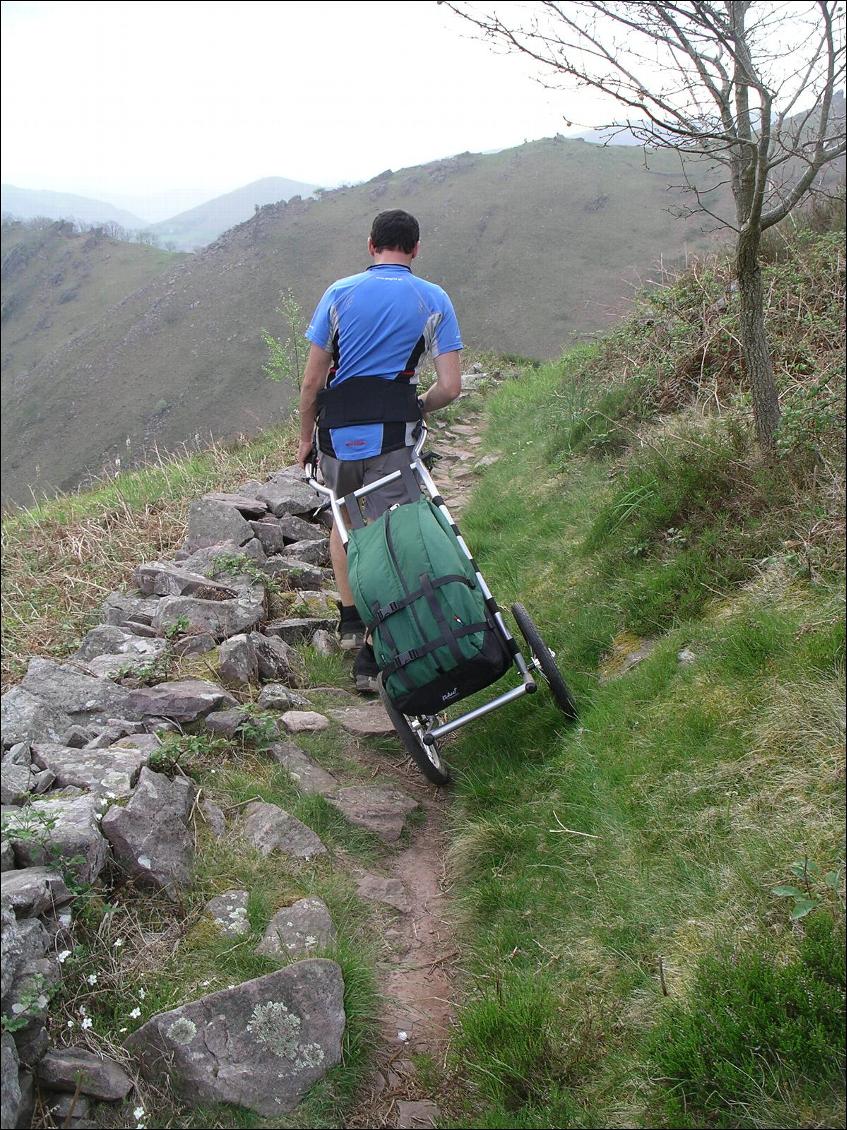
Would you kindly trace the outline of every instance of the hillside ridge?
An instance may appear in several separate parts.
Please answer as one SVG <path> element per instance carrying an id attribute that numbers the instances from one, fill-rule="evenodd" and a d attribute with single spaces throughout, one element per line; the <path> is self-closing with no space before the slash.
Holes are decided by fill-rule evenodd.
<path id="1" fill-rule="evenodd" d="M 401 204 L 419 216 L 424 234 L 420 271 L 442 283 L 454 299 L 467 345 L 529 356 L 552 356 L 567 342 L 606 327 L 629 306 L 634 282 L 651 272 L 663 255 L 665 263 L 709 242 L 691 220 L 669 226 L 665 209 L 678 198 L 676 169 L 668 155 L 658 155 L 647 170 L 637 151 L 553 139 L 486 156 L 467 154 L 394 173 L 389 171 L 363 185 L 322 193 L 319 199 L 269 205 L 194 256 L 161 275 L 72 342 L 64 344 L 29 372 L 25 389 L 14 389 L 14 373 L 4 373 L 3 473 L 7 502 L 69 488 L 126 454 L 127 439 L 135 461 L 210 434 L 223 438 L 256 433 L 259 420 L 287 408 L 291 391 L 269 385 L 260 371 L 265 360 L 261 330 L 279 331 L 276 308 L 280 291 L 291 288 L 307 318 L 329 281 L 361 270 L 366 263 L 365 238 L 375 211 Z M 44 412 L 40 424 L 26 420 L 33 399 Z"/>

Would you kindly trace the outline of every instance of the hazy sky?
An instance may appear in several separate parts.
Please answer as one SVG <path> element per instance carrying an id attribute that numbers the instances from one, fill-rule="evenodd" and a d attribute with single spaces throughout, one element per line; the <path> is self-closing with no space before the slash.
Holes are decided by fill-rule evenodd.
<path id="1" fill-rule="evenodd" d="M 471 38 L 464 23 L 432 0 L 318 2 L 133 0 L 122 2 L 12 2 L 2 2 L 2 181 L 24 187 L 65 191 L 114 201 L 153 221 L 265 176 L 283 176 L 327 186 L 367 179 L 388 168 L 398 169 L 461 152 L 504 148 L 566 129 L 564 115 L 587 127 L 594 124 L 590 107 L 547 91 L 529 80 L 528 64 L 513 56 L 498 56 Z"/>

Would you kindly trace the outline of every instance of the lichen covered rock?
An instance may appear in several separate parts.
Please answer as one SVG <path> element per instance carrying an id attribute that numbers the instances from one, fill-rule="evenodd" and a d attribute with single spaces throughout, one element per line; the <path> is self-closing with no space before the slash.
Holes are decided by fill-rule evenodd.
<path id="1" fill-rule="evenodd" d="M 193 1101 L 239 1104 L 267 1119 L 293 1110 L 310 1086 L 340 1061 L 345 1019 L 343 1004 L 343 981 L 340 967 L 332 961 L 315 959 L 296 963 L 274 973 L 213 994 L 179 1008 L 153 1017 L 128 1039 L 126 1047 L 138 1057 L 142 1074 L 153 1081 L 160 1078 L 163 1062 L 168 1063 L 168 1076 L 180 1095 Z"/>

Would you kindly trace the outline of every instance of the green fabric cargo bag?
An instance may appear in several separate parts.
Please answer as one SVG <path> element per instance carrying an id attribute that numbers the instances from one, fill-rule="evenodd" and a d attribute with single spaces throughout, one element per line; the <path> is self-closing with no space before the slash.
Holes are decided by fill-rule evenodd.
<path id="1" fill-rule="evenodd" d="M 359 614 L 372 632 L 374 651 L 387 694 L 400 712 L 409 715 L 430 715 L 496 681 L 512 663 L 470 563 L 448 521 L 426 496 L 416 501 L 393 507 L 373 523 L 351 532 L 348 547 L 348 574 Z"/>

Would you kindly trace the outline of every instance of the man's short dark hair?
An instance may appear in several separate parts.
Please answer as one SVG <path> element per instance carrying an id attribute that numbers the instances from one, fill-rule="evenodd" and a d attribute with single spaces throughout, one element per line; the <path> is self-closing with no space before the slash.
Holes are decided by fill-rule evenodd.
<path id="1" fill-rule="evenodd" d="M 397 250 L 410 255 L 420 238 L 419 224 L 413 216 L 402 210 L 396 209 L 382 212 L 377 215 L 373 222 L 370 237 L 377 251 Z"/>

